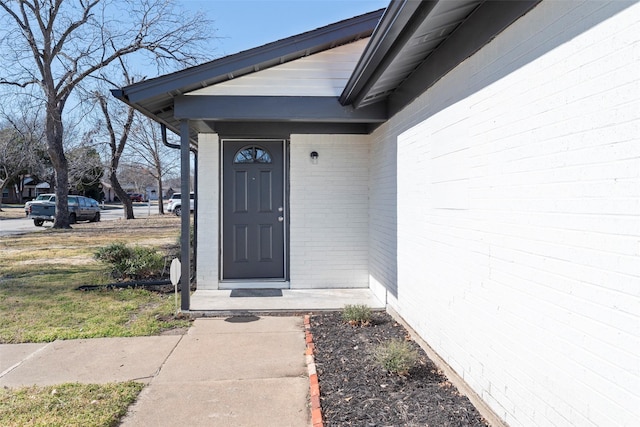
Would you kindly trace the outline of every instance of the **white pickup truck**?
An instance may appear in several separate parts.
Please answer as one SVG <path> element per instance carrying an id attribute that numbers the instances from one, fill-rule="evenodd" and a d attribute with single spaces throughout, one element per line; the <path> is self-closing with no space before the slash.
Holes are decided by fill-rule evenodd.
<path id="1" fill-rule="evenodd" d="M 165 209 L 169 212 L 174 212 L 176 216 L 181 216 L 181 193 L 174 193 L 168 201 Z M 190 193 L 190 211 L 193 212 L 194 210 L 194 201 L 195 197 L 194 193 Z"/>
<path id="2" fill-rule="evenodd" d="M 24 208 L 26 216 L 30 215 L 29 214 L 29 208 L 33 202 L 48 201 L 55 202 L 55 194 L 41 194 L 37 196 L 37 198 L 31 201 L 27 201 L 25 204 Z"/>

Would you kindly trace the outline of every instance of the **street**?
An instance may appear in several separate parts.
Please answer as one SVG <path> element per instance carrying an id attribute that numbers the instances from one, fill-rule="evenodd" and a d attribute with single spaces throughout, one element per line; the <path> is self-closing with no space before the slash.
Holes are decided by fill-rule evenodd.
<path id="1" fill-rule="evenodd" d="M 23 217 L 22 218 L 8 219 L 4 219 L 0 220 L 0 237 L 34 231 L 37 231 L 50 228 L 53 224 L 52 222 L 45 222 L 42 227 L 35 227 L 33 220 Z M 158 210 L 157 204 L 149 206 L 146 204 L 134 204 L 134 216 L 137 218 L 142 218 L 151 215 L 157 214 Z M 109 207 L 109 206 L 101 211 L 101 221 L 106 221 L 123 218 L 124 213 L 124 209 L 119 207 Z"/>

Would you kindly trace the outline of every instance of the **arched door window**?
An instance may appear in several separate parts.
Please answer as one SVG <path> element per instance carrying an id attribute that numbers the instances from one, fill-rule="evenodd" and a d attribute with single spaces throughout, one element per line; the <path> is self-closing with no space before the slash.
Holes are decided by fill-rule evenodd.
<path id="1" fill-rule="evenodd" d="M 257 163 L 268 164 L 272 163 L 272 158 L 269 152 L 265 149 L 261 147 L 257 146 L 249 146 L 241 149 L 235 154 L 234 159 L 234 164 L 246 164 Z"/>

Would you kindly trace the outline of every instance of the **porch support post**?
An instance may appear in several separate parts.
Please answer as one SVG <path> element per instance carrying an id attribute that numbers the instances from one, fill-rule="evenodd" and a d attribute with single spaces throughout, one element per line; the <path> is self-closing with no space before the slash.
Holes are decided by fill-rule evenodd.
<path id="1" fill-rule="evenodd" d="M 191 251 L 190 244 L 190 165 L 190 144 L 189 121 L 185 119 L 180 121 L 180 135 L 181 141 L 180 145 L 181 155 L 181 237 L 181 277 L 180 281 L 181 285 L 181 310 L 188 311 L 190 307 L 190 279 L 191 268 L 190 255 Z"/>

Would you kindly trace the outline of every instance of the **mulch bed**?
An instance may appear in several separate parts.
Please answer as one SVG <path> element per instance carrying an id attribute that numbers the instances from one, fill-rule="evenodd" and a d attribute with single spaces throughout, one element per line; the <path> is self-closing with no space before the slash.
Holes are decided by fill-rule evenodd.
<path id="1" fill-rule="evenodd" d="M 419 362 L 404 376 L 388 373 L 376 363 L 373 356 L 374 350 L 379 344 L 395 339 L 405 339 L 408 335 L 407 331 L 386 313 L 374 312 L 370 326 L 355 327 L 343 322 L 341 313 L 330 313 L 313 315 L 310 321 L 311 331 L 316 351 L 314 355 L 319 381 L 322 412 L 325 426 L 360 426 L 364 427 L 395 426 L 488 426 L 466 396 L 460 394 L 415 342 L 410 342 L 419 352 Z"/>

